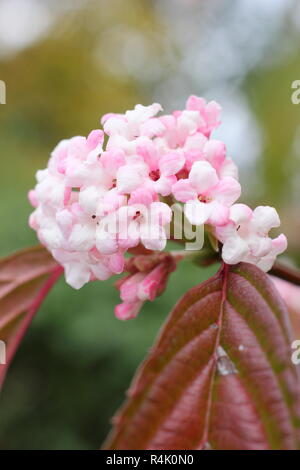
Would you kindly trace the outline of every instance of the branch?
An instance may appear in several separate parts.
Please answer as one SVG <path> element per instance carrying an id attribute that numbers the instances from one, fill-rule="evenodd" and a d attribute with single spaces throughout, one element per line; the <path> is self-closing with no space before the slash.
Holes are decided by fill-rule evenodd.
<path id="1" fill-rule="evenodd" d="M 300 271 L 294 268 L 289 267 L 277 261 L 276 261 L 273 267 L 269 272 L 268 274 L 270 274 L 294 284 L 300 286 Z"/>

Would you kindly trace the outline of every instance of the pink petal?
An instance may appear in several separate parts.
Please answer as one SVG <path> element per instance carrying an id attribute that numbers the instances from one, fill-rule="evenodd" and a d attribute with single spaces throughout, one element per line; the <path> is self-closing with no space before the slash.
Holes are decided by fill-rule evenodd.
<path id="1" fill-rule="evenodd" d="M 203 152 L 205 157 L 218 172 L 226 157 L 226 148 L 225 144 L 221 141 L 217 140 L 208 140 L 204 147 Z"/>
<path id="2" fill-rule="evenodd" d="M 191 95 L 188 99 L 186 103 L 186 109 L 191 110 L 201 110 L 205 109 L 206 102 L 205 99 L 202 98 L 195 95 Z"/>
<path id="3" fill-rule="evenodd" d="M 135 274 L 130 276 L 123 282 L 122 283 L 120 287 L 120 295 L 121 299 L 125 302 L 133 302 L 137 300 L 139 300 L 137 296 L 139 287 L 139 283 L 145 278 L 145 274 L 139 272 Z"/>
<path id="4" fill-rule="evenodd" d="M 230 177 L 222 178 L 217 185 L 209 191 L 209 195 L 215 199 L 219 202 L 229 207 L 240 197 L 241 191 L 241 187 L 239 183 L 235 179 Z"/>
<path id="5" fill-rule="evenodd" d="M 122 303 L 120 304 L 115 307 L 115 316 L 120 320 L 127 320 L 135 318 L 138 314 L 144 302 L 140 301 L 136 301 L 138 302 L 126 303 L 128 302 Z"/>
<path id="6" fill-rule="evenodd" d="M 214 202 L 208 203 L 206 204 L 208 212 L 210 213 L 208 221 L 211 225 L 220 226 L 224 225 L 228 222 L 229 218 L 229 208 L 220 203 L 216 201 L 212 201 Z"/>
<path id="7" fill-rule="evenodd" d="M 140 187 L 142 188 L 138 188 L 132 192 L 128 202 L 129 205 L 137 204 L 141 204 L 145 206 L 149 206 L 156 199 L 156 195 L 153 190 L 152 188 Z"/>
<path id="8" fill-rule="evenodd" d="M 192 200 L 197 198 L 197 193 L 195 189 L 193 187 L 188 179 L 182 179 L 178 181 L 172 186 L 172 192 L 174 196 L 178 201 L 185 202 Z"/>
<path id="9" fill-rule="evenodd" d="M 164 131 L 165 127 L 161 121 L 157 118 L 150 118 L 149 120 L 142 124 L 140 129 L 140 133 L 143 137 L 143 135 L 150 137 L 151 139 L 152 137 L 161 135 Z"/>
<path id="10" fill-rule="evenodd" d="M 218 103 L 214 101 L 210 101 L 206 106 L 205 111 L 205 116 L 207 123 L 207 124 L 209 131 L 213 130 L 214 128 L 218 127 L 221 121 L 220 120 L 222 108 L 221 107 Z"/>
<path id="11" fill-rule="evenodd" d="M 108 259 L 108 266 L 111 271 L 115 274 L 120 274 L 124 271 L 125 259 L 123 253 L 121 253 L 120 252 L 109 256 Z"/>
<path id="12" fill-rule="evenodd" d="M 284 234 L 280 234 L 278 237 L 272 240 L 272 247 L 276 255 L 283 253 L 287 248 L 288 244 L 286 236 Z"/>
<path id="13" fill-rule="evenodd" d="M 36 192 L 35 190 L 30 190 L 28 193 L 28 198 L 32 206 L 36 208 L 38 206 L 39 202 L 37 197 Z"/>
<path id="14" fill-rule="evenodd" d="M 101 130 L 98 129 L 96 130 L 91 131 L 87 138 L 87 142 L 88 150 L 90 151 L 95 149 L 98 145 L 102 145 L 102 144 L 104 140 L 104 132 Z"/>
<path id="15" fill-rule="evenodd" d="M 181 170 L 184 165 L 185 161 L 184 155 L 179 153 L 170 153 L 163 156 L 161 158 L 159 162 L 159 168 L 162 175 L 167 176 L 175 175 L 177 172 Z"/>
<path id="16" fill-rule="evenodd" d="M 111 175 L 115 176 L 117 171 L 120 166 L 125 165 L 126 161 L 125 160 L 125 155 L 123 150 L 114 148 L 106 151 L 101 155 L 101 162 L 105 171 L 109 172 Z"/>

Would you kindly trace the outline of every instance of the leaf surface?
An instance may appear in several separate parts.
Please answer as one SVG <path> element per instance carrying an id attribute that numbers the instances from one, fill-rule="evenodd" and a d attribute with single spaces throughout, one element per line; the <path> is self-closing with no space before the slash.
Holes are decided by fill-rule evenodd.
<path id="1" fill-rule="evenodd" d="M 18 347 L 34 316 L 45 297 L 62 272 L 62 268 L 56 263 L 51 255 L 46 249 L 41 246 L 37 246 L 16 253 L 4 259 L 0 260 L 0 341 L 1 352 L 0 363 L 0 388 L 2 385 L 8 368 Z"/>
<path id="2" fill-rule="evenodd" d="M 300 406 L 298 373 L 291 361 L 291 343 L 287 311 L 272 282 L 267 275 L 253 265 L 242 263 L 232 267 L 224 265 L 214 277 L 188 291 L 174 308 L 149 356 L 140 369 L 129 390 L 127 402 L 114 420 L 114 427 L 104 446 L 107 449 L 143 449 L 154 450 L 173 449 L 299 449 Z"/>

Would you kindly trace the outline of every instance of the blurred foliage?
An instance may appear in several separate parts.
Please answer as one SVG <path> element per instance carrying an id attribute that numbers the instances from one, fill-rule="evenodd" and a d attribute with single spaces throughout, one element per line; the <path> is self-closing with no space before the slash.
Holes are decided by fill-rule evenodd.
<path id="1" fill-rule="evenodd" d="M 158 60 L 163 66 L 166 74 L 176 74 L 176 59 L 180 63 L 175 44 L 169 55 L 165 54 L 165 30 L 151 1 L 133 0 L 129 2 L 114 0 L 107 2 L 84 2 L 82 8 L 69 12 L 58 21 L 45 39 L 0 62 L 2 79 L 7 83 L 7 105 L 0 106 L 1 176 L 0 192 L 1 230 L 0 254 L 5 255 L 20 248 L 36 243 L 35 235 L 26 224 L 31 210 L 25 194 L 34 184 L 34 172 L 45 166 L 49 153 L 60 139 L 77 134 L 86 135 L 90 129 L 97 127 L 101 115 L 109 111 L 124 111 L 139 102 L 148 103 L 157 100 L 152 94 L 154 83 L 164 79 L 161 75 L 151 75 Z M 0 448 L 5 449 L 81 449 L 98 448 L 108 431 L 110 418 L 121 402 L 135 370 L 151 345 L 168 312 L 184 291 L 206 278 L 216 270 L 216 266 L 204 270 L 184 262 L 172 276 L 167 291 L 154 303 L 148 303 L 137 320 L 121 323 L 114 318 L 113 309 L 119 298 L 112 281 L 88 285 L 78 292 L 71 289 L 62 281 L 56 286 L 41 309 L 19 351 L 9 374 L 0 403 Z M 291 255 L 300 263 L 299 242 L 300 219 L 299 212 L 299 188 L 292 181 L 299 168 L 299 158 L 292 145 L 298 125 L 300 108 L 290 103 L 290 83 L 299 77 L 298 57 L 294 55 L 282 58 L 276 65 L 257 68 L 247 75 L 243 88 L 264 134 L 264 149 L 256 168 L 264 183 L 248 202 L 276 205 L 284 217 L 283 231 L 289 234 Z M 99 59 L 110 55 L 108 40 L 120 31 L 133 29 L 139 38 L 147 37 L 154 60 L 144 72 L 143 79 L 138 80 L 129 74 L 115 73 Z M 136 54 L 134 46 L 128 54 Z"/>

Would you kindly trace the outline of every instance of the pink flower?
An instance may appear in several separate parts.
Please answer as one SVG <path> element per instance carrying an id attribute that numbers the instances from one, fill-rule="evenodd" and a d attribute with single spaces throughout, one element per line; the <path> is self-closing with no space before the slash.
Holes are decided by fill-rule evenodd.
<path id="1" fill-rule="evenodd" d="M 171 209 L 167 203 L 179 201 L 185 203 L 185 215 L 193 225 L 210 224 L 210 229 L 223 244 L 223 259 L 230 264 L 243 260 L 254 263 L 266 270 L 271 266 L 275 259 L 286 247 L 286 239 L 283 234 L 273 240 L 267 235 L 271 227 L 279 225 L 279 219 L 275 209 L 259 207 L 252 212 L 247 206 L 235 203 L 241 192 L 236 164 L 226 156 L 225 143 L 210 137 L 212 132 L 220 123 L 220 106 L 212 101 L 208 103 L 202 98 L 192 96 L 187 100 L 186 109 L 175 111 L 170 115 L 157 116 L 162 109 L 157 102 L 149 106 L 136 105 L 134 109 L 121 114 L 109 113 L 102 118 L 104 130 L 96 129 L 86 137 L 78 136 L 60 142 L 53 151 L 46 169 L 37 171 L 35 188 L 29 192 L 29 199 L 34 208 L 29 220 L 30 226 L 35 230 L 40 241 L 64 268 L 67 282 L 77 288 L 94 279 L 104 279 L 123 271 L 125 252 L 142 244 L 147 250 L 160 251 L 165 248 L 172 214 Z M 118 316 L 124 318 L 135 317 L 144 299 L 153 299 L 162 287 L 164 277 L 158 275 L 159 270 L 137 275 L 124 284 L 122 292 L 136 292 L 129 297 L 117 308 Z"/>
<path id="2" fill-rule="evenodd" d="M 160 104 L 155 103 L 149 106 L 136 105 L 134 109 L 128 111 L 123 115 L 113 114 L 107 115 L 101 120 L 104 125 L 104 131 L 108 136 L 120 135 L 129 140 L 133 140 L 140 135 L 148 135 L 152 136 L 155 134 L 154 130 L 159 133 L 163 132 L 163 127 L 158 120 L 152 118 L 162 109 Z"/>
<path id="3" fill-rule="evenodd" d="M 192 94 L 188 99 L 186 103 L 186 109 L 192 111 L 198 111 L 201 117 L 201 123 L 198 128 L 203 134 L 209 136 L 212 131 L 220 125 L 220 121 L 221 109 L 220 105 L 214 101 L 210 101 L 208 104 L 203 98 L 200 98 Z"/>
<path id="4" fill-rule="evenodd" d="M 125 249 L 136 246 L 141 242 L 148 250 L 157 250 L 161 251 L 166 247 L 167 235 L 163 226 L 170 222 L 172 215 L 171 209 L 167 204 L 157 201 L 151 202 L 147 205 L 136 202 L 120 208 L 118 212 L 119 231 L 118 236 L 118 240 L 120 248 Z"/>
<path id="5" fill-rule="evenodd" d="M 122 254 L 117 254 L 113 256 L 103 256 L 95 250 L 92 250 L 88 252 L 72 252 L 59 249 L 53 251 L 53 255 L 57 261 L 64 266 L 66 279 L 67 283 L 76 289 L 80 289 L 84 284 L 94 279 L 105 280 L 114 274 L 120 274 L 124 268 L 124 258 Z"/>
<path id="6" fill-rule="evenodd" d="M 242 261 L 255 264 L 263 270 L 268 271 L 272 266 L 277 256 L 287 249 L 287 242 L 286 237 L 282 234 L 273 240 L 267 235 L 271 228 L 278 227 L 280 224 L 279 216 L 274 208 L 267 206 L 259 206 L 253 211 L 247 206 L 243 204 L 235 204 L 230 208 L 229 223 L 224 227 L 216 227 L 216 234 L 219 240 L 223 243 L 222 256 L 225 262 L 229 264 L 235 264 Z"/>
<path id="7" fill-rule="evenodd" d="M 208 161 L 199 161 L 194 163 L 187 179 L 182 179 L 173 185 L 172 191 L 176 199 L 186 203 L 185 208 L 185 214 L 191 224 L 200 225 L 207 222 L 216 225 L 223 225 L 227 222 L 229 214 L 229 207 L 237 200 L 240 195 L 241 190 L 240 185 L 234 178 L 230 177 L 219 178 L 215 169 Z"/>

